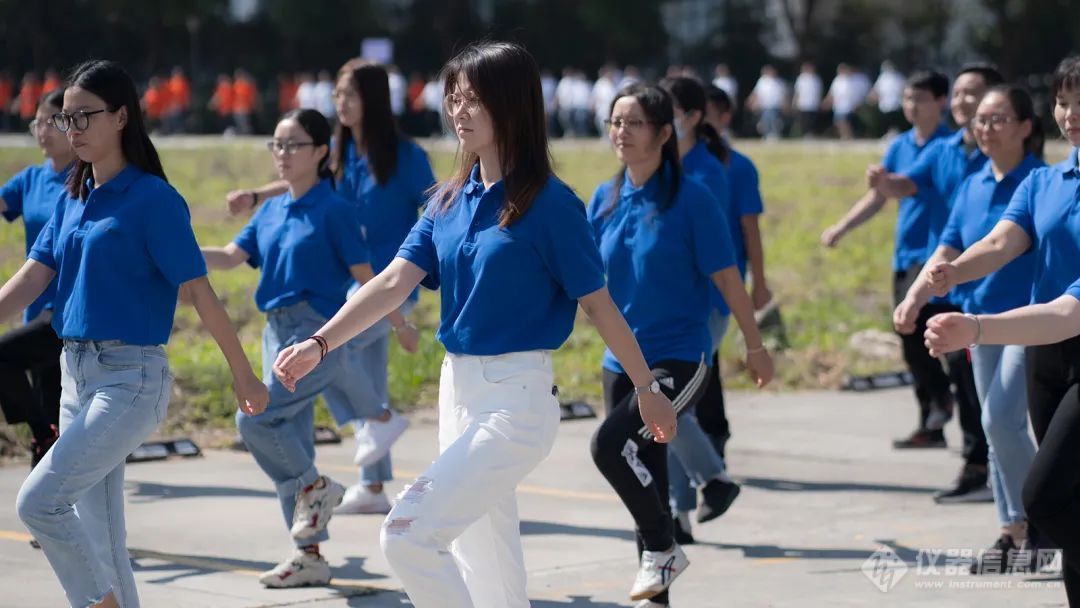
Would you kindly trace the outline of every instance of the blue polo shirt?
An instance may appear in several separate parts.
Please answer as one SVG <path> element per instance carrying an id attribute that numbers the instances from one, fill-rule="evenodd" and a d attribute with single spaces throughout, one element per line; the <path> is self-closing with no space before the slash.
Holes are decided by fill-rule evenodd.
<path id="1" fill-rule="evenodd" d="M 633 332 L 650 367 L 663 360 L 699 362 L 712 345 L 707 324 L 710 307 L 711 274 L 735 264 L 735 256 L 727 236 L 730 232 L 723 210 L 709 190 L 696 180 L 683 178 L 672 206 L 660 211 L 660 205 L 667 193 L 670 174 L 665 167 L 638 188 L 625 176 L 617 200 L 613 200 L 614 180 L 600 185 L 595 192 L 589 206 L 588 216 L 606 268 L 610 293 Z M 603 367 L 621 374 L 623 369 L 610 350 L 605 350 Z"/>
<path id="2" fill-rule="evenodd" d="M 957 188 L 965 178 L 979 170 L 987 163 L 988 159 L 977 147 L 968 151 L 963 139 L 964 130 L 960 129 L 948 136 L 939 138 L 923 152 L 913 166 L 900 173 L 912 180 L 920 191 L 924 189 L 934 190 L 951 207 L 953 197 Z"/>
<path id="3" fill-rule="evenodd" d="M 999 182 L 994 176 L 990 163 L 964 180 L 958 188 L 954 200 L 952 211 L 940 240 L 941 244 L 962 252 L 987 235 L 998 222 L 1020 184 L 1032 171 L 1045 165 L 1039 158 L 1029 155 Z M 977 314 L 995 314 L 1026 305 L 1029 301 L 1036 257 L 1030 252 L 1016 258 L 1002 268 L 977 281 L 971 282 L 963 308 L 965 312 Z"/>
<path id="4" fill-rule="evenodd" d="M 1080 258 L 1080 173 L 1077 168 L 1077 150 L 1074 149 L 1067 160 L 1052 166 L 1035 169 L 1019 187 L 1001 218 L 1016 224 L 1029 235 L 1035 257 L 1034 280 L 1030 303 L 1046 303 L 1060 296 L 1077 277 L 1077 262 Z"/>
<path id="5" fill-rule="evenodd" d="M 934 187 L 921 187 L 915 195 L 901 199 L 898 204 L 898 211 L 895 232 L 895 242 L 893 269 L 898 272 L 905 271 L 913 266 L 924 264 L 936 249 L 938 238 L 949 215 L 949 208 L 945 199 Z M 882 164 L 889 173 L 900 173 L 914 167 L 921 155 L 935 142 L 952 132 L 942 123 L 923 145 L 918 144 L 915 128 L 903 132 L 891 142 L 884 156 Z"/>
<path id="6" fill-rule="evenodd" d="M 1066 295 L 1069 295 L 1080 301 L 1080 279 L 1078 279 L 1070 285 L 1066 291 Z"/>
<path id="7" fill-rule="evenodd" d="M 512 352 L 559 348 L 572 331 L 578 299 L 604 287 L 603 265 L 585 215 L 585 206 L 571 189 L 552 175 L 523 216 L 506 228 L 499 228 L 497 216 L 506 199 L 502 180 L 485 190 L 476 164 L 460 195 L 444 210 L 431 203 L 401 247 L 397 255 L 427 272 L 422 284 L 431 289 L 441 288 L 441 321 L 437 336 L 451 354 L 494 355 Z"/>
<path id="8" fill-rule="evenodd" d="M 751 159 L 729 146 L 729 158 L 727 166 L 732 195 L 732 214 L 730 218 L 732 233 L 735 237 L 734 247 L 737 263 L 741 272 L 745 275 L 748 258 L 741 226 L 741 218 L 745 216 L 759 215 L 764 212 L 763 202 L 760 190 L 758 170 Z"/>
<path id="9" fill-rule="evenodd" d="M 922 153 L 914 165 L 901 173 L 913 181 L 920 192 L 924 189 L 934 191 L 946 204 L 947 208 L 941 216 L 938 226 L 943 227 L 951 208 L 956 189 L 965 178 L 979 170 L 987 163 L 988 159 L 977 147 L 969 152 L 963 140 L 964 129 L 959 129 L 951 135 L 939 138 Z M 944 299 L 957 306 L 963 306 L 969 294 L 970 286 L 961 285 L 951 291 Z M 928 244 L 936 248 L 937 239 Z"/>
<path id="10" fill-rule="evenodd" d="M 342 196 L 355 202 L 360 209 L 360 221 L 371 257 L 372 266 L 376 273 L 382 272 L 395 256 L 403 241 L 417 221 L 419 208 L 426 202 L 428 190 L 434 185 L 435 179 L 427 154 L 415 142 L 402 138 L 398 143 L 397 167 L 385 184 L 379 184 L 369 166 L 368 156 L 358 156 L 355 142 L 350 139 L 346 144 L 343 178 L 337 189 Z M 415 300 L 418 294 L 414 291 L 410 297 Z"/>
<path id="11" fill-rule="evenodd" d="M 28 167 L 12 178 L 0 188 L 0 196 L 8 207 L 2 216 L 9 222 L 14 222 L 19 216 L 23 218 L 25 238 L 25 253 L 29 253 L 39 234 L 52 216 L 60 197 L 64 194 L 64 185 L 70 169 L 70 165 L 58 172 L 54 170 L 51 162 L 47 160 L 43 164 Z M 55 278 L 37 299 L 28 306 L 24 314 L 24 321 L 28 322 L 38 316 L 43 310 L 52 308 L 56 289 Z"/>
<path id="12" fill-rule="evenodd" d="M 185 200 L 165 181 L 130 164 L 113 178 L 93 189 L 85 201 L 63 194 L 52 217 L 40 233 L 28 257 L 57 271 L 57 290 L 52 324 L 60 338 L 84 340 L 117 340 L 136 345 L 157 345 L 167 343 L 172 327 L 180 284 L 206 275 L 206 267 L 192 228 L 190 214 Z"/>
<path id="13" fill-rule="evenodd" d="M 317 312 L 327 318 L 333 317 L 345 302 L 348 288 L 353 279 L 350 266 L 369 262 L 369 252 L 364 242 L 356 207 L 335 193 L 329 179 L 321 181 L 296 200 L 287 192 L 266 201 L 234 240 L 235 244 L 249 255 L 248 264 L 262 270 L 254 298 L 259 309 L 264 312 L 306 301 Z"/>

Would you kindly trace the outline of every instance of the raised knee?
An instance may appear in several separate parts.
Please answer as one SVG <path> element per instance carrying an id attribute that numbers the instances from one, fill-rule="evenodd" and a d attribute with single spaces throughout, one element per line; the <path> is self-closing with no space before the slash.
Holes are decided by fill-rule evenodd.
<path id="1" fill-rule="evenodd" d="M 17 496 L 16 501 L 16 511 L 19 519 L 29 526 L 32 522 L 41 520 L 48 512 L 47 498 L 44 492 L 40 492 L 35 485 L 24 483 Z"/>

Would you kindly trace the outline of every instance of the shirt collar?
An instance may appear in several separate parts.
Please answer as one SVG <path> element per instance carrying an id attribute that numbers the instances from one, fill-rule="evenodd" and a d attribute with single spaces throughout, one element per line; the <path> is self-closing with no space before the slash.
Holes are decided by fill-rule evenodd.
<path id="1" fill-rule="evenodd" d="M 620 188 L 620 199 L 627 199 L 640 197 L 650 198 L 658 189 L 662 174 L 666 172 L 666 164 L 660 167 L 645 183 L 639 186 L 635 186 L 631 180 L 628 171 L 624 171 L 624 175 L 622 184 Z"/>
<path id="2" fill-rule="evenodd" d="M 322 179 L 313 186 L 298 199 L 292 199 L 291 195 L 286 195 L 289 197 L 286 203 L 287 206 L 292 206 L 307 207 L 313 205 L 327 195 L 330 189 L 330 179 Z"/>
<path id="3" fill-rule="evenodd" d="M 129 162 L 122 171 L 104 183 L 99 185 L 98 188 L 104 190 L 116 193 L 121 193 L 126 192 L 132 183 L 144 173 Z"/>
<path id="4" fill-rule="evenodd" d="M 463 193 L 467 195 L 481 195 L 486 191 L 480 175 L 480 166 L 478 161 L 473 167 L 462 189 Z M 500 180 L 491 186 L 491 191 L 494 192 L 503 187 L 503 180 Z"/>
<path id="5" fill-rule="evenodd" d="M 1015 180 L 1019 180 L 1026 176 L 1035 168 L 1039 166 L 1040 162 L 1034 155 L 1027 154 L 1016 167 L 1004 176 L 1000 183 Z M 993 174 L 992 163 L 988 160 L 982 168 L 976 173 L 977 179 L 986 182 L 994 182 L 996 179 Z"/>
<path id="6" fill-rule="evenodd" d="M 1054 166 L 1064 175 L 1080 175 L 1080 169 L 1078 169 L 1078 148 L 1074 147 L 1070 153 L 1067 159 Z"/>

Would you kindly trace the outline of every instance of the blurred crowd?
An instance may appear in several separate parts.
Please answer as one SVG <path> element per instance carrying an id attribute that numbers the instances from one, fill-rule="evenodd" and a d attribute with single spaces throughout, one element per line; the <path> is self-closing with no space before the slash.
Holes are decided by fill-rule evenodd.
<path id="1" fill-rule="evenodd" d="M 786 137 L 876 137 L 896 132 L 905 127 L 900 104 L 906 76 L 888 61 L 882 64 L 875 79 L 854 65 L 839 63 L 827 86 L 814 63 L 807 62 L 791 80 L 772 65 L 763 65 L 756 83 L 738 82 L 727 64 L 715 64 L 712 74 L 704 75 L 691 66 L 668 66 L 666 76 L 692 76 L 724 90 L 736 102 L 737 118 L 734 128 L 744 135 L 755 134 L 767 139 Z M 312 108 L 334 119 L 334 75 L 328 70 L 278 74 L 276 83 L 260 82 L 244 68 L 222 74 L 197 91 L 183 68 L 175 66 L 171 71 L 150 77 L 142 92 L 142 104 L 151 128 L 158 134 L 200 133 L 250 134 L 267 131 L 279 115 L 294 108 Z M 638 67 L 610 64 L 600 67 L 593 78 L 583 70 L 567 66 L 559 73 L 544 69 L 541 82 L 552 136 L 582 138 L 599 136 L 616 92 L 623 86 L 644 79 Z M 412 73 L 407 77 L 395 66 L 389 65 L 389 71 L 393 111 L 405 132 L 418 138 L 444 134 L 442 119 L 443 84 L 435 74 Z M 39 99 L 63 83 L 59 71 L 50 69 L 41 74 L 27 72 L 17 82 L 9 71 L 0 72 L 0 132 L 24 130 L 32 119 Z"/>

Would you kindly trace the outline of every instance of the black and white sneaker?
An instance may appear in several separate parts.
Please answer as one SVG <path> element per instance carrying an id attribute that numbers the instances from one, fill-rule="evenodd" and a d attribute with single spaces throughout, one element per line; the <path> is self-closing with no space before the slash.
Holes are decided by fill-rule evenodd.
<path id="1" fill-rule="evenodd" d="M 652 598 L 669 588 L 672 583 L 686 568 L 689 564 L 689 560 L 683 550 L 676 544 L 672 549 L 666 552 L 652 551 L 647 550 L 642 552 L 640 567 L 630 594 L 632 600 L 643 600 Z"/>

